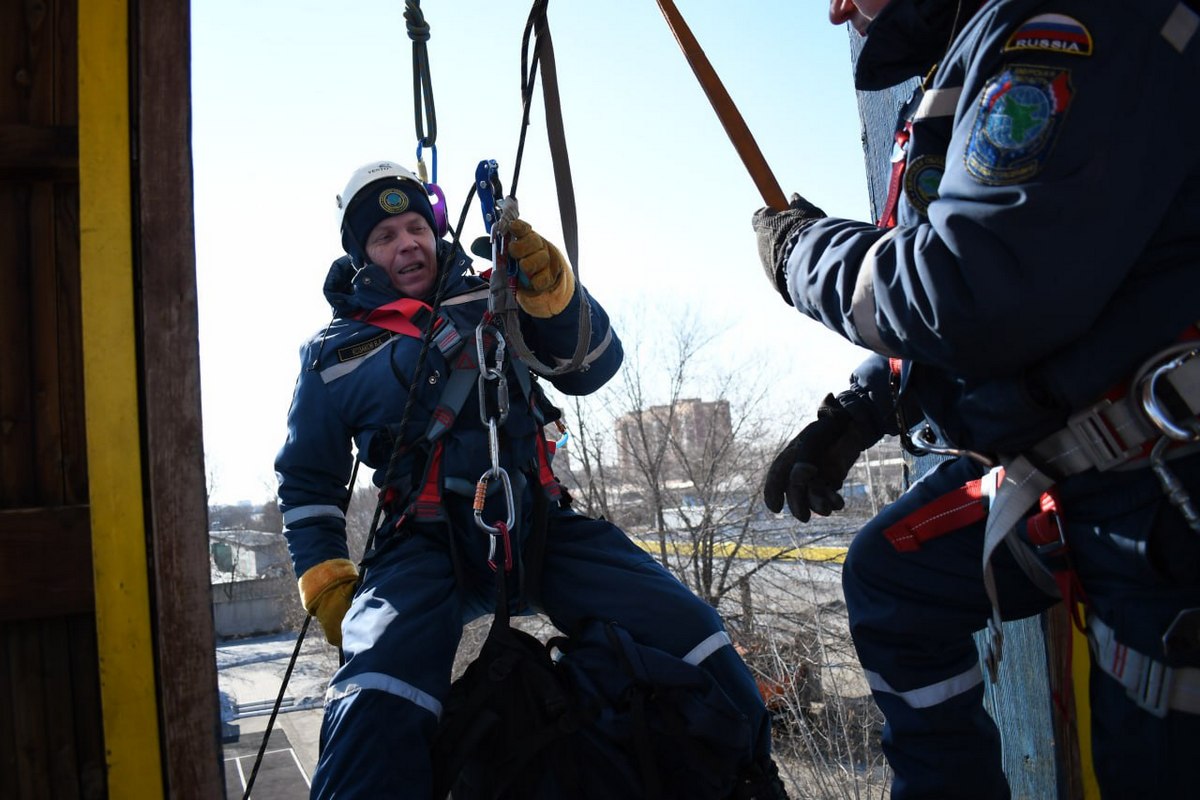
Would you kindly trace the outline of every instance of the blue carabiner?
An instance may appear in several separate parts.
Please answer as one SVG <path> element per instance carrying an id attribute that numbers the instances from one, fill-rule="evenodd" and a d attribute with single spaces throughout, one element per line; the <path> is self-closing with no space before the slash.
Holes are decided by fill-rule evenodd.
<path id="1" fill-rule="evenodd" d="M 437 172 L 438 168 L 437 155 L 437 150 L 436 145 L 431 145 L 431 160 L 432 164 L 431 179 L 426 183 L 437 184 Z M 423 167 L 423 163 L 422 159 L 423 153 L 423 141 L 418 141 L 416 152 L 417 163 Z M 426 181 L 423 175 L 419 176 L 422 181 Z"/>
<path id="2" fill-rule="evenodd" d="M 476 187 L 479 198 L 486 231 L 490 234 L 494 223 L 498 217 L 497 202 L 503 199 L 503 191 L 501 182 L 498 175 L 498 166 L 496 160 L 484 160 L 479 162 L 476 172 Z"/>

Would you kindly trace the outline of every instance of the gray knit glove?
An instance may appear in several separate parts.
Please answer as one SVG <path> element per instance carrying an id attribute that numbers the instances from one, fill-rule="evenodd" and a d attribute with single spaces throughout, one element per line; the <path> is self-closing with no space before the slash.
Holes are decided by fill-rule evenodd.
<path id="1" fill-rule="evenodd" d="M 784 267 L 801 231 L 826 215 L 823 211 L 810 203 L 798 194 L 792 193 L 787 209 L 780 211 L 767 207 L 761 208 L 753 214 L 752 223 L 757 235 L 759 256 L 766 275 L 771 284 L 790 305 L 792 302 L 787 291 Z"/>

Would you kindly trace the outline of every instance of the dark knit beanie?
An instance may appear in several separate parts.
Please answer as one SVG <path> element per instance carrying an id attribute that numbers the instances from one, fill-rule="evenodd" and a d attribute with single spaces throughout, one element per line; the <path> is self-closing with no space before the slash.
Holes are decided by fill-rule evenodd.
<path id="1" fill-rule="evenodd" d="M 370 233 L 377 224 L 387 218 L 412 211 L 421 215 L 433 230 L 437 230 L 433 210 L 425 190 L 411 181 L 389 176 L 372 182 L 359 191 L 350 201 L 343 218 L 342 233 L 342 246 L 358 266 L 366 264 L 365 244 Z"/>

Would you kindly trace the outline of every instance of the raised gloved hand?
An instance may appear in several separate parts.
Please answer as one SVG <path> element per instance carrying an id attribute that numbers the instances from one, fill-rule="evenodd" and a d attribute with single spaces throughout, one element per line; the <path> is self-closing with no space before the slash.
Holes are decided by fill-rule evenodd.
<path id="1" fill-rule="evenodd" d="M 508 254 L 516 260 L 521 277 L 516 293 L 518 303 L 531 317 L 548 318 L 559 313 L 566 307 L 574 293 L 575 281 L 572 269 L 563 255 L 554 245 L 546 241 L 523 220 L 515 218 L 508 227 L 509 236 Z"/>
<path id="2" fill-rule="evenodd" d="M 782 510 L 785 498 L 791 514 L 803 523 L 809 521 L 812 512 L 824 517 L 844 507 L 844 501 L 839 492 L 849 471 L 863 451 L 879 438 L 865 433 L 851 415 L 831 393 L 821 403 L 816 420 L 804 428 L 776 457 L 768 470 L 764 487 L 764 502 L 775 514 Z"/>
<path id="3" fill-rule="evenodd" d="M 330 559 L 317 564 L 305 571 L 299 580 L 299 590 L 303 606 L 308 613 L 318 618 L 329 643 L 340 648 L 342 641 L 341 623 L 351 604 L 358 578 L 358 572 L 353 562 L 347 559 Z"/>
<path id="4" fill-rule="evenodd" d="M 787 209 L 780 211 L 765 206 L 754 213 L 752 223 L 757 236 L 759 256 L 766 275 L 771 284 L 790 305 L 792 301 L 788 294 L 783 268 L 799 233 L 814 222 L 826 216 L 823 211 L 810 203 L 798 194 L 792 193 Z"/>

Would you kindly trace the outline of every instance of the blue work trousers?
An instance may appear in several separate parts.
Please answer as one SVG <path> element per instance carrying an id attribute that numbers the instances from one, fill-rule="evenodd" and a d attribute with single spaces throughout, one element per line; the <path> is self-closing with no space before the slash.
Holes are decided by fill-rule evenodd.
<path id="1" fill-rule="evenodd" d="M 980 476 L 982 469 L 964 458 L 940 463 L 857 534 L 844 565 L 843 582 L 853 640 L 877 703 L 886 717 L 882 747 L 894 771 L 893 800 L 920 798 L 1008 798 L 1011 792 L 1001 767 L 1000 734 L 982 704 L 984 677 L 972 633 L 984 628 L 992 610 L 982 583 L 983 521 L 925 542 L 911 553 L 898 551 L 882 532 L 908 514 Z M 1059 485 L 1059 502 L 1070 559 L 1088 602 L 1088 613 L 1104 621 L 1122 643 L 1159 661 L 1166 658 L 1161 638 L 1179 612 L 1200 606 L 1200 536 L 1190 529 L 1149 469 L 1083 474 Z M 1196 796 L 1193 760 L 1200 741 L 1200 716 L 1173 710 L 1161 718 L 1140 707 L 1118 682 L 1093 665 L 1089 677 L 1093 756 L 1098 781 L 1105 798 Z M 1000 545 L 992 560 L 1003 619 L 1010 620 L 1037 614 L 1058 601 L 1038 590 L 1016 564 L 1007 546 Z M 1200 500 L 1200 456 L 1170 462 L 1194 499 Z M 1174 653 L 1172 666 L 1197 666 L 1195 655 Z"/>
<path id="2" fill-rule="evenodd" d="M 458 525 L 455 534 L 465 584 L 459 588 L 447 544 L 447 526 L 422 527 L 383 548 L 367 565 L 364 581 L 343 624 L 344 665 L 331 681 L 321 736 L 321 753 L 312 786 L 312 798 L 379 798 L 429 800 L 431 792 L 430 746 L 450 683 L 452 665 L 465 622 L 494 610 L 494 574 L 487 566 L 488 536 L 477 528 Z M 541 607 L 555 627 L 568 635 L 589 617 L 615 621 L 639 641 L 682 658 L 704 644 L 723 641 L 723 623 L 715 610 L 695 595 L 612 524 L 559 509 L 551 509 L 541 581 Z M 731 645 L 723 644 L 701 661 L 758 732 L 753 758 L 765 757 L 770 751 L 769 718 L 750 673 Z"/>

